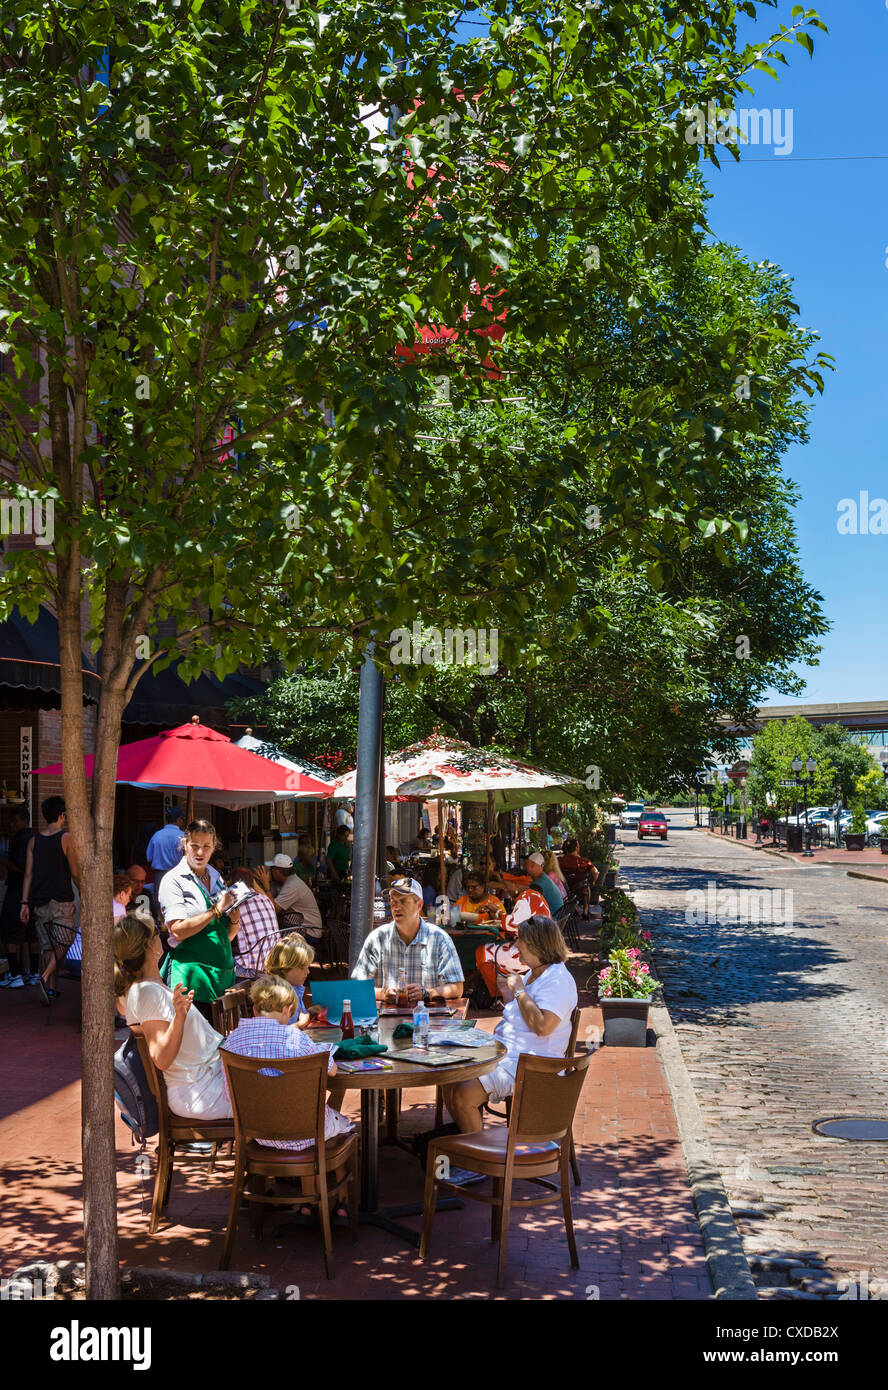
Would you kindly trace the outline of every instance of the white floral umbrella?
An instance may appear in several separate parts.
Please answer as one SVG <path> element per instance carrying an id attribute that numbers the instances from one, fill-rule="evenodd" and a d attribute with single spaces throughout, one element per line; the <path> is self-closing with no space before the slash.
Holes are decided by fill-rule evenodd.
<path id="1" fill-rule="evenodd" d="M 529 804 L 578 800 L 585 790 L 582 780 L 551 772 L 491 750 L 477 749 L 462 741 L 438 735 L 433 736 L 385 757 L 385 799 L 390 800 L 432 800 L 489 803 L 492 793 L 494 810 L 509 810 Z M 356 793 L 356 769 L 337 779 L 333 794 L 337 799 L 353 799 Z M 428 790 L 407 789 L 407 794 L 398 790 L 406 784 L 425 778 L 432 779 Z"/>

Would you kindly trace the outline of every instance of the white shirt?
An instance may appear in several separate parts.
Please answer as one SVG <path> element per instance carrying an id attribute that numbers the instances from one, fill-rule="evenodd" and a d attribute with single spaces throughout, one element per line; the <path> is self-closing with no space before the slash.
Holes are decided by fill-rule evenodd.
<path id="1" fill-rule="evenodd" d="M 578 1001 L 575 981 L 563 963 L 557 962 L 546 968 L 538 978 L 526 986 L 526 992 L 540 1010 L 553 1013 L 561 1020 L 557 1028 L 548 1036 L 542 1037 L 532 1031 L 521 1013 L 518 1000 L 514 999 L 505 1006 L 502 1018 L 494 1030 L 494 1036 L 508 1048 L 508 1060 L 517 1062 L 518 1055 L 525 1053 L 546 1057 L 563 1057 L 570 1035 L 570 1017 Z"/>
<path id="2" fill-rule="evenodd" d="M 181 1045 L 174 1061 L 163 1071 L 168 1089 L 188 1088 L 199 1091 L 212 1076 L 222 1074 L 219 1049 L 224 1037 L 215 1031 L 198 1010 L 192 1006 L 186 1014 Z M 150 980 L 133 982 L 126 996 L 126 1018 L 128 1024 L 156 1021 L 171 1022 L 175 1016 L 172 991 L 160 982 Z"/>
<path id="3" fill-rule="evenodd" d="M 310 888 L 294 871 L 289 876 L 281 887 L 275 899 L 275 906 L 281 910 L 294 910 L 302 913 L 305 926 L 321 930 L 323 925 L 317 902 Z"/>
<path id="4" fill-rule="evenodd" d="M 350 831 L 354 831 L 354 819 L 350 812 L 344 808 L 340 808 L 335 812 L 334 823 L 334 828 L 344 824 Z"/>

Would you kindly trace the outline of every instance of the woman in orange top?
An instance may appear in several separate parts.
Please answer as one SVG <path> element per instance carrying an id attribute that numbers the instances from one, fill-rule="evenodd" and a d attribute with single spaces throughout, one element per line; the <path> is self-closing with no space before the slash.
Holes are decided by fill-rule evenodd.
<path id="1" fill-rule="evenodd" d="M 464 878 L 466 893 L 457 900 L 456 906 L 461 912 L 477 914 L 479 924 L 488 922 L 499 927 L 505 914 L 505 908 L 498 898 L 486 890 L 483 875 L 473 871 Z"/>

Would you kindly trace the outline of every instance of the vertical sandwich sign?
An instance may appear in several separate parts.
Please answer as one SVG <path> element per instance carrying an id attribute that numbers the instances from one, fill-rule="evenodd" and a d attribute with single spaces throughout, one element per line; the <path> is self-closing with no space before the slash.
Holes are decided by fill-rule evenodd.
<path id="1" fill-rule="evenodd" d="M 21 727 L 20 732 L 20 777 L 21 793 L 24 799 L 31 823 L 33 824 L 33 792 L 31 776 L 33 765 L 33 727 Z"/>

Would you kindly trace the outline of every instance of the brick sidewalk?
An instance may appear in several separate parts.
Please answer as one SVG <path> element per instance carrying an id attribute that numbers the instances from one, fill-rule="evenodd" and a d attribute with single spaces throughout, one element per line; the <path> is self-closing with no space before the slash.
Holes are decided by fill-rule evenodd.
<path id="1" fill-rule="evenodd" d="M 512 1217 L 505 1299 L 707 1299 L 712 1291 L 670 1100 L 655 1049 L 601 1049 L 594 1057 L 574 1126 L 583 1187 L 571 1189 L 581 1269 L 571 1270 L 558 1203 Z M 32 989 L 0 994 L 0 1042 L 6 1062 L 6 1082 L 0 1104 L 0 1152 L 4 1154 L 2 1217 L 2 1274 L 33 1258 L 81 1258 L 78 985 L 66 980 L 49 1028 Z M 430 1260 L 423 1266 L 401 1241 L 367 1226 L 353 1247 L 344 1231 L 335 1232 L 336 1280 L 325 1280 L 319 1231 L 300 1227 L 274 1238 L 275 1219 L 268 1217 L 263 1242 L 253 1241 L 247 1213 L 242 1218 L 231 1268 L 268 1273 L 274 1287 L 298 1286 L 301 1296 L 341 1299 L 457 1298 L 488 1299 L 494 1287 L 496 1248 L 489 1239 L 489 1209 L 467 1201 L 465 1209 L 437 1215 Z M 154 1238 L 146 1232 L 152 1182 L 139 1178 L 127 1129 L 118 1121 L 118 1184 L 121 1262 L 188 1270 L 214 1270 L 220 1254 L 230 1188 L 230 1160 L 221 1159 L 213 1176 L 196 1160 L 175 1169 L 168 1218 Z M 380 1153 L 381 1198 L 385 1204 L 422 1200 L 422 1174 L 415 1158 L 388 1147 Z M 402 1114 L 402 1134 L 433 1125 L 434 1091 L 408 1092 Z M 599 1010 L 586 1008 L 581 1029 L 602 1024 Z"/>
<path id="2" fill-rule="evenodd" d="M 808 867 L 829 865 L 850 871 L 861 870 L 869 876 L 888 880 L 888 856 L 884 856 L 879 848 L 867 848 L 857 851 L 850 851 L 835 847 L 813 848 L 809 857 L 799 852 L 788 852 L 784 846 L 774 845 L 770 839 L 756 845 L 754 838 L 738 841 L 733 837 L 717 830 L 706 831 L 721 840 L 759 851 L 765 851 Z"/>

